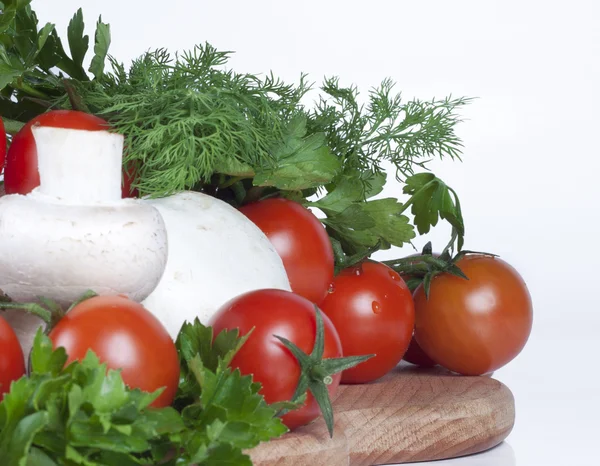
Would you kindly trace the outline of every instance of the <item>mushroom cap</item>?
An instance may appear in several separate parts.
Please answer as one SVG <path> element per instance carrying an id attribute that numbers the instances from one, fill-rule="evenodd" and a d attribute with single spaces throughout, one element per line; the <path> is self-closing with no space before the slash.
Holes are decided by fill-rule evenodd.
<path id="1" fill-rule="evenodd" d="M 165 268 L 167 257 L 167 241 L 165 225 L 158 211 L 151 206 L 125 200 L 106 205 L 71 205 L 58 202 L 47 202 L 34 195 L 13 195 L 0 198 L 0 289 L 17 302 L 35 301 L 40 296 L 51 299 L 62 305 L 69 305 L 90 289 L 99 294 L 123 294 L 138 302 L 146 298 L 158 284 Z"/>
<path id="2" fill-rule="evenodd" d="M 142 201 L 157 208 L 167 225 L 169 254 L 165 271 L 156 289 L 142 304 L 159 318 L 174 339 L 185 321 L 193 322 L 196 317 L 205 324 L 221 305 L 234 297 L 252 290 L 268 288 L 291 290 L 288 278 L 281 259 L 272 244 L 259 228 L 235 208 L 216 198 L 198 192 L 184 192 L 169 197 Z"/>

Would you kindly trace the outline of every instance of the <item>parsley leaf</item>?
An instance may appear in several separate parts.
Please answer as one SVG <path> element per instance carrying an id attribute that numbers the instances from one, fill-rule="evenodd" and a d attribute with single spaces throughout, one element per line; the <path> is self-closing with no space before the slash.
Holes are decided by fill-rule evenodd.
<path id="1" fill-rule="evenodd" d="M 365 199 L 365 188 L 364 179 L 353 175 L 343 175 L 336 181 L 334 189 L 321 199 L 308 204 L 321 210 L 328 216 L 322 221 L 327 227 L 331 237 L 339 243 L 345 253 L 355 256 L 357 261 L 369 255 L 374 248 L 381 249 L 387 249 L 393 246 L 401 246 L 415 237 L 414 229 L 406 216 L 402 214 L 405 209 L 404 205 L 392 198 L 372 200 Z M 366 196 L 371 197 L 380 193 L 385 182 L 385 174 L 377 174 L 370 181 L 366 188 Z M 338 254 L 337 261 L 338 265 L 348 266 L 352 264 Z"/>
<path id="2" fill-rule="evenodd" d="M 437 225 L 439 218 L 446 220 L 452 225 L 452 237 L 447 247 L 452 247 L 455 240 L 457 240 L 457 249 L 461 250 L 464 243 L 465 228 L 459 199 L 455 191 L 432 173 L 419 173 L 408 178 L 403 189 L 404 193 L 412 196 L 406 205 L 411 205 L 411 211 L 414 216 L 414 222 L 420 234 L 425 234 L 429 232 L 431 227 Z"/>
<path id="3" fill-rule="evenodd" d="M 124 384 L 119 371 L 108 370 L 90 350 L 83 360 L 64 367 L 67 358 L 63 347 L 53 351 L 51 340 L 40 331 L 36 336 L 31 357 L 31 374 L 15 382 L 0 404 L 0 456 L 7 464 L 21 466 L 35 465 L 46 466 L 118 466 L 160 464 L 168 465 L 193 464 L 252 464 L 244 451 L 288 431 L 277 415 L 277 408 L 268 406 L 259 392 L 261 386 L 227 366 L 246 338 L 238 338 L 237 331 L 222 331 L 212 343 L 212 329 L 197 321 L 192 324 L 185 324 L 178 338 L 178 347 L 182 361 L 182 377 L 179 397 L 176 404 L 178 408 L 148 409 L 160 392 L 150 393 L 130 389 Z"/>
<path id="4" fill-rule="evenodd" d="M 184 429 L 184 424 L 176 411 L 171 408 L 156 409 L 151 411 L 146 409 L 160 392 L 151 394 L 127 388 L 118 371 L 108 370 L 93 353 L 89 352 L 83 361 L 71 364 L 65 368 L 58 369 L 67 360 L 63 348 L 53 351 L 51 341 L 40 330 L 36 336 L 32 353 L 32 372 L 29 377 L 23 377 L 13 384 L 0 405 L 0 457 L 12 465 L 29 465 L 35 459 L 39 459 L 41 464 L 71 465 L 78 464 L 89 466 L 112 464 L 116 465 L 142 464 L 142 454 L 148 451 L 153 443 L 166 434 L 174 434 Z"/>
<path id="5" fill-rule="evenodd" d="M 84 25 L 82 9 L 80 7 L 69 23 L 67 34 L 69 46 L 73 62 L 78 66 L 82 66 L 86 52 L 87 53 L 89 45 L 89 36 L 84 35 Z"/>
<path id="6" fill-rule="evenodd" d="M 89 70 L 97 79 L 103 76 L 105 63 L 111 41 L 110 32 L 110 27 L 108 24 L 102 23 L 101 16 L 98 20 L 96 27 L 94 52 L 95 54 L 90 65 Z"/>
<path id="7" fill-rule="evenodd" d="M 184 457 L 190 461 L 205 461 L 209 464 L 222 464 L 216 462 L 228 459 L 233 464 L 234 459 L 240 462 L 234 464 L 250 464 L 247 456 L 231 455 L 233 449 L 249 449 L 261 442 L 283 435 L 288 430 L 277 416 L 276 408 L 268 406 L 259 392 L 260 385 L 253 382 L 251 376 L 242 376 L 238 370 L 233 370 L 227 366 L 235 354 L 244 343 L 249 335 L 239 338 L 237 330 L 221 332 L 213 341 L 212 328 L 203 326 L 197 318 L 193 324 L 184 324 L 178 337 L 177 345 L 181 360 L 182 375 L 178 397 L 178 405 L 183 402 L 182 417 L 188 429 L 188 434 L 182 436 L 181 447 Z"/>
<path id="8" fill-rule="evenodd" d="M 273 168 L 266 166 L 258 169 L 253 182 L 257 186 L 272 186 L 284 190 L 301 190 L 321 186 L 330 183 L 342 166 L 340 160 L 331 153 L 326 143 L 325 133 L 315 133 L 308 136 L 306 126 L 307 119 L 305 115 L 298 113 L 288 124 L 283 133 L 283 139 L 281 143 L 273 152 L 275 163 Z"/>

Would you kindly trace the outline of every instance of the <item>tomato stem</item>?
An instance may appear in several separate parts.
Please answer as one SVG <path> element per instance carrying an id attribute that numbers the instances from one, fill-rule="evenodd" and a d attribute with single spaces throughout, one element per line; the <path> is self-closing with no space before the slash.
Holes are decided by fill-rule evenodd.
<path id="1" fill-rule="evenodd" d="M 326 379 L 330 378 L 331 382 L 330 380 L 329 384 L 333 383 L 332 382 L 332 379 L 329 374 L 328 375 L 322 366 L 316 365 L 317 366 L 313 366 L 310 372 L 311 379 L 315 381 L 322 381 L 327 384 Z"/>
<path id="2" fill-rule="evenodd" d="M 311 393 L 319 405 L 329 432 L 332 438 L 334 425 L 333 410 L 327 387 L 333 383 L 333 375 L 355 366 L 369 359 L 375 355 L 370 355 L 323 359 L 325 334 L 322 313 L 315 304 L 316 318 L 316 333 L 314 346 L 311 355 L 307 354 L 290 341 L 282 337 L 275 335 L 294 356 L 297 360 L 301 368 L 301 373 L 296 390 L 292 399 L 292 403 L 297 403 L 300 398 L 306 396 L 307 390 Z"/>
<path id="3" fill-rule="evenodd" d="M 423 254 L 422 255 L 412 256 L 392 260 L 382 261 L 382 263 L 392 268 L 399 273 L 403 273 L 428 272 L 428 264 L 443 269 L 449 264 L 444 260 L 431 255 Z"/>

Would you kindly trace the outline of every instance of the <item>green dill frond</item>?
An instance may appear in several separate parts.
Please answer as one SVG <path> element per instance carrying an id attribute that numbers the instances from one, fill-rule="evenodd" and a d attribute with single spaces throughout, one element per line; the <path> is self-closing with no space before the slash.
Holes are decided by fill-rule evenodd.
<path id="1" fill-rule="evenodd" d="M 164 49 L 149 52 L 134 61 L 128 73 L 123 66 L 111 59 L 112 71 L 101 82 L 82 85 L 80 91 L 87 106 L 95 112 L 108 118 L 116 131 L 126 135 L 126 162 L 140 162 L 138 188 L 143 195 L 161 196 L 209 182 L 215 173 L 238 176 L 253 176 L 257 167 L 267 167 L 273 164 L 272 148 L 282 141 L 285 124 L 298 110 L 300 101 L 308 89 L 303 75 L 298 86 L 286 84 L 272 75 L 262 78 L 249 74 L 240 74 L 224 68 L 230 53 L 219 51 L 207 44 L 173 57 Z"/>
<path id="2" fill-rule="evenodd" d="M 339 85 L 339 79 L 335 77 L 326 79 L 322 89 L 325 95 L 321 97 L 315 108 L 311 113 L 311 126 L 314 131 L 323 131 L 327 136 L 328 144 L 335 155 L 342 158 L 348 167 L 374 173 L 380 172 L 383 161 L 389 161 L 396 167 L 398 179 L 411 175 L 417 166 L 423 168 L 428 161 L 435 157 L 444 157 L 459 158 L 462 145 L 460 138 L 455 134 L 455 125 L 461 121 L 456 113 L 458 108 L 469 103 L 470 99 L 465 98 L 424 101 L 414 100 L 403 102 L 400 94 L 393 93 L 394 83 L 389 79 L 384 80 L 380 86 L 370 90 L 367 105 L 358 105 L 359 94 L 356 87 L 344 88 Z"/>

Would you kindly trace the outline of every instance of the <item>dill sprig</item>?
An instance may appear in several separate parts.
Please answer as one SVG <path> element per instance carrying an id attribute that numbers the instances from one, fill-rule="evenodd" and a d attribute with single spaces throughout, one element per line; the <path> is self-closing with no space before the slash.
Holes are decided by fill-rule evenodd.
<path id="1" fill-rule="evenodd" d="M 111 59 L 113 71 L 98 82 L 80 84 L 78 91 L 89 109 L 109 119 L 115 130 L 126 135 L 127 162 L 137 162 L 140 194 L 162 196 L 210 182 L 214 174 L 250 177 L 256 173 L 257 167 L 274 166 L 273 148 L 282 141 L 284 129 L 291 115 L 298 111 L 300 101 L 308 89 L 302 76 L 298 86 L 288 85 L 271 75 L 262 78 L 249 74 L 241 74 L 223 68 L 231 52 L 220 52 L 208 43 L 180 55 L 173 56 L 163 49 L 147 53 L 135 60 L 127 73 L 122 65 Z"/>
<path id="2" fill-rule="evenodd" d="M 315 110 L 311 111 L 313 130 L 326 132 L 329 146 L 334 154 L 341 158 L 349 168 L 372 173 L 380 172 L 385 161 L 392 163 L 396 169 L 396 175 L 398 179 L 412 175 L 416 167 L 426 168 L 426 163 L 433 158 L 448 156 L 453 159 L 460 158 L 462 146 L 461 140 L 455 133 L 455 126 L 461 121 L 456 112 L 462 106 L 468 104 L 471 99 L 448 97 L 442 100 L 421 101 L 416 99 L 404 102 L 399 94 L 392 93 L 395 83 L 390 79 L 385 79 L 380 85 L 369 92 L 367 106 L 358 104 L 359 92 L 355 86 L 341 87 L 337 76 L 325 80 L 322 89 L 325 95 L 320 97 Z"/>

